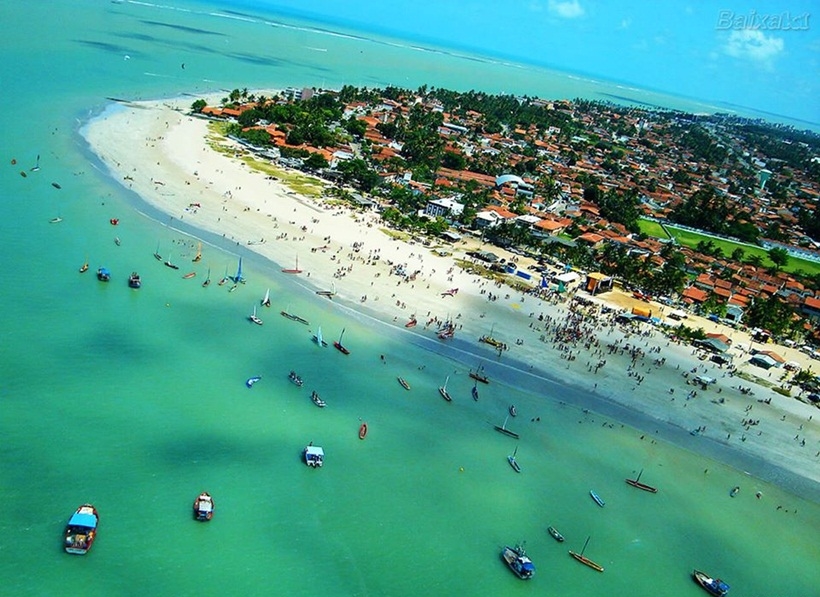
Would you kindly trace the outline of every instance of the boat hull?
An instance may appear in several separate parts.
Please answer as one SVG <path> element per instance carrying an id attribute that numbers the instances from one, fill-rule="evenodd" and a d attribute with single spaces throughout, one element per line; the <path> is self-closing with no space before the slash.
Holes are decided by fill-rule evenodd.
<path id="1" fill-rule="evenodd" d="M 214 513 L 214 502 L 210 495 L 206 492 L 202 492 L 195 500 L 193 504 L 193 515 L 196 521 L 206 522 L 211 520 Z"/>
<path id="2" fill-rule="evenodd" d="M 587 566 L 595 570 L 600 572 L 604 572 L 604 568 L 595 562 L 591 560 L 583 555 L 570 550 L 569 554 L 578 561 Z"/>
<path id="3" fill-rule="evenodd" d="M 695 582 L 711 595 L 718 597 L 724 597 L 728 593 L 730 586 L 719 579 L 713 578 L 706 574 L 698 570 L 693 570 L 692 577 Z"/>
<path id="4" fill-rule="evenodd" d="M 71 517 L 65 529 L 64 536 L 64 550 L 68 553 L 74 555 L 85 555 L 91 548 L 96 538 L 99 516 L 95 507 L 90 504 L 82 504 L 74 513 Z"/>
<path id="5" fill-rule="evenodd" d="M 653 493 L 657 493 L 657 488 L 642 483 L 636 479 L 625 479 L 626 483 L 632 486 L 647 492 Z"/>
<path id="6" fill-rule="evenodd" d="M 368 432 L 368 428 L 367 423 L 362 423 L 359 429 L 359 438 L 363 440 L 366 436 Z"/>
<path id="7" fill-rule="evenodd" d="M 522 548 L 513 548 L 506 546 L 502 549 L 501 558 L 515 575 L 522 580 L 528 580 L 532 578 L 535 572 L 535 568 L 531 560 L 526 555 Z"/>

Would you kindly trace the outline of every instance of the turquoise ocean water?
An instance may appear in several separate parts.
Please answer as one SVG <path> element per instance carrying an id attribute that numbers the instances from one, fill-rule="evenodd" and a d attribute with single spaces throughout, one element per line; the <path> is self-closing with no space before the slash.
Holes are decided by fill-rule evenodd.
<path id="1" fill-rule="evenodd" d="M 175 229 L 104 173 L 78 134 L 82 124 L 106 107 L 106 97 L 155 98 L 242 88 L 361 85 L 433 86 L 519 93 L 553 98 L 628 96 L 638 101 L 696 111 L 709 109 L 693 102 L 541 70 L 415 47 L 360 32 L 341 35 L 250 9 L 189 2 L 149 3 L 58 0 L 0 4 L 3 98 L 0 236 L 6 268 L 0 291 L 2 346 L 0 391 L 0 595 L 270 595 L 634 595 L 703 595 L 688 576 L 694 566 L 725 577 L 737 595 L 816 595 L 820 507 L 728 467 L 660 442 L 640 441 L 638 431 L 583 414 L 584 398 L 554 383 L 518 389 L 513 373 L 500 374 L 475 403 L 464 372 L 475 362 L 463 363 L 316 295 L 278 273 L 278 267 L 245 254 L 246 283 L 234 293 L 200 284 L 208 266 L 215 281 L 236 264 L 236 249 L 204 236 L 203 263 L 187 266 L 195 251 L 194 230 Z M 331 340 L 344 328 L 351 356 L 316 348 L 306 327 L 269 314 L 263 328 L 247 324 L 246 314 L 270 286 L 275 308 L 290 304 Z M 92 501 L 101 512 L 100 537 L 88 557 L 70 557 L 61 551 L 61 531 L 72 509 Z M 499 548 L 524 539 L 538 570 L 530 584 L 519 581 L 499 562 Z M 218 512 L 210 524 L 194 524 L 189 505 L 202 489 L 214 494 Z M 520 443 L 492 431 L 510 403 L 518 404 Z M 310 440 L 326 448 L 326 466 L 317 472 L 302 465 L 299 452 Z M 199 277 L 185 281 L 151 257 L 158 246 Z M 603 575 L 575 563 L 565 551 L 580 548 L 591 535 L 587 555 L 607 568 Z M 643 467 L 644 480 L 662 489 L 656 496 L 638 492 L 622 481 Z M 455 403 L 441 401 L 435 388 L 456 369 L 448 386 Z M 145 284 L 138 292 L 126 288 L 127 273 L 139 269 Z M 516 476 L 505 461 L 516 445 L 524 473 Z M 110 284 L 97 283 L 93 272 L 103 264 L 115 274 Z M 286 380 L 291 367 L 303 373 L 305 387 L 298 389 Z M 330 406 L 318 410 L 309 401 L 309 390 L 317 389 Z M 545 531 L 551 523 L 568 537 L 560 546 Z M 587 494 L 595 488 L 608 503 L 599 509 Z M 727 492 L 734 484 L 750 488 L 732 501 Z M 356 437 L 362 419 L 370 425 L 365 442 Z M 406 393 L 394 379 L 404 375 L 414 388 Z M 243 385 L 250 375 L 263 375 L 253 390 Z M 766 500 L 754 500 L 752 486 L 762 488 Z M 76 272 L 87 257 L 91 272 Z"/>

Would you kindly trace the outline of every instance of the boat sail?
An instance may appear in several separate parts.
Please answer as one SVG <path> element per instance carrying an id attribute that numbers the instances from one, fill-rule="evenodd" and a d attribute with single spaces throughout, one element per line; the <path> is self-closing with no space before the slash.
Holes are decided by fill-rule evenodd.
<path id="1" fill-rule="evenodd" d="M 495 425 L 494 428 L 498 431 L 506 435 L 514 438 L 519 440 L 519 434 L 508 429 L 506 427 L 507 422 L 509 418 L 509 414 L 505 419 L 505 420 L 502 426 Z"/>
<path id="2" fill-rule="evenodd" d="M 209 286 L 211 281 L 210 275 L 211 271 L 209 266 L 206 279 L 203 283 L 202 286 L 205 287 Z"/>
<path id="3" fill-rule="evenodd" d="M 257 316 L 256 311 L 256 307 L 254 304 L 252 314 L 248 317 L 250 321 L 258 325 L 262 325 L 263 321 Z"/>
<path id="4" fill-rule="evenodd" d="M 521 468 L 516 459 L 517 453 L 517 445 L 512 456 L 511 454 L 507 458 L 510 465 L 516 473 L 521 473 Z"/>
<path id="5" fill-rule="evenodd" d="M 162 257 L 160 253 L 159 254 L 159 249 L 160 245 L 158 241 L 157 246 L 157 247 L 154 253 L 155 260 L 162 261 Z"/>
<path id="6" fill-rule="evenodd" d="M 238 268 L 235 276 L 230 279 L 235 283 L 243 283 L 246 281 L 242 275 L 242 257 L 239 258 Z"/>
<path id="7" fill-rule="evenodd" d="M 296 257 L 296 264 L 294 268 L 284 268 L 281 270 L 283 273 L 292 274 L 298 274 L 302 273 L 302 271 L 299 267 L 298 262 L 298 254 Z"/>
<path id="8" fill-rule="evenodd" d="M 201 251 L 202 245 L 201 241 L 198 244 L 197 252 L 195 256 L 192 260 L 194 262 L 198 262 L 202 259 L 202 255 Z"/>
<path id="9" fill-rule="evenodd" d="M 446 377 L 446 378 L 443 386 L 439 387 L 439 391 L 441 395 L 446 401 L 450 402 L 453 400 L 452 399 L 447 390 L 447 384 L 449 380 L 449 376 Z"/>
<path id="10" fill-rule="evenodd" d="M 264 307 L 269 307 L 271 306 L 270 295 L 270 290 L 269 287 L 266 291 L 264 298 L 261 301 L 261 305 L 266 306 Z"/>
<path id="11" fill-rule="evenodd" d="M 313 337 L 314 343 L 315 341 L 317 345 L 321 347 L 327 347 L 327 342 L 323 340 L 321 328 L 321 326 L 319 326 L 317 330 L 317 332 Z"/>
<path id="12" fill-rule="evenodd" d="M 349 355 L 350 351 L 342 344 L 342 338 L 346 329 L 344 327 L 341 333 L 339 340 L 334 342 L 334 347 L 345 355 Z"/>

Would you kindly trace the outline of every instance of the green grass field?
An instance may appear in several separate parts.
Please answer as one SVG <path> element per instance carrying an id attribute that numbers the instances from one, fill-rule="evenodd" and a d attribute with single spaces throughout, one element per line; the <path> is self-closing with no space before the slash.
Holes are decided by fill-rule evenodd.
<path id="1" fill-rule="evenodd" d="M 723 251 L 724 256 L 729 257 L 735 249 L 739 248 L 744 251 L 744 260 L 753 255 L 759 255 L 763 260 L 764 267 L 772 267 L 773 263 L 769 260 L 767 250 L 760 247 L 731 241 L 691 231 L 677 228 L 667 225 L 666 229 L 672 234 L 680 245 L 695 249 L 700 241 L 710 241 Z M 783 270 L 790 273 L 801 271 L 807 275 L 812 276 L 820 273 L 820 263 L 791 257 Z M 643 219 L 639 221 L 641 232 L 649 236 L 664 240 L 670 238 L 658 222 Z"/>

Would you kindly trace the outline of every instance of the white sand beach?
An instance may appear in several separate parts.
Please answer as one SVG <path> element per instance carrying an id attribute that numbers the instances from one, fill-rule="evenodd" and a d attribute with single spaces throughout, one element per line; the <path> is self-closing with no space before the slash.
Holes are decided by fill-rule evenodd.
<path id="1" fill-rule="evenodd" d="M 395 240 L 385 232 L 376 214 L 297 194 L 279 181 L 249 167 L 241 158 L 247 153 L 235 143 L 232 157 L 206 143 L 208 121 L 186 115 L 192 98 L 124 104 L 92 121 L 83 131 L 87 141 L 120 182 L 167 215 L 240 244 L 288 269 L 294 267 L 297 259 L 303 280 L 316 289 L 336 288 L 335 300 L 402 328 L 414 315 L 419 324 L 407 332 L 435 338 L 439 323 L 452 319 L 457 337 L 475 341 L 477 353 L 504 363 L 515 361 L 535 376 L 546 370 L 568 383 L 646 415 L 649 419 L 684 432 L 678 442 L 697 451 L 698 442 L 710 442 L 725 452 L 751 456 L 804 478 L 820 488 L 820 411 L 811 405 L 780 394 L 759 383 L 727 374 L 726 368 L 698 357 L 690 346 L 673 343 L 648 323 L 625 330 L 614 323 L 614 314 L 632 299 L 620 293 L 609 293 L 593 298 L 577 293 L 590 304 L 569 303 L 573 291 L 549 301 L 526 295 L 462 270 L 453 260 L 480 245 L 474 238 L 445 249 L 454 255 L 440 256 L 420 243 Z M 733 340 L 731 352 L 741 372 L 775 385 L 784 369 L 763 370 L 746 364 L 749 335 L 692 317 L 685 324 L 724 333 Z M 813 362 L 795 349 L 768 345 L 787 360 L 809 367 Z M 508 346 L 500 355 L 491 346 L 476 342 L 481 335 L 490 334 Z M 716 380 L 705 387 L 691 382 L 699 374 Z M 492 247 L 484 247 L 508 259 L 515 256 Z M 406 276 L 391 274 L 392 266 L 401 266 Z M 615 309 L 602 316 L 601 305 Z"/>

